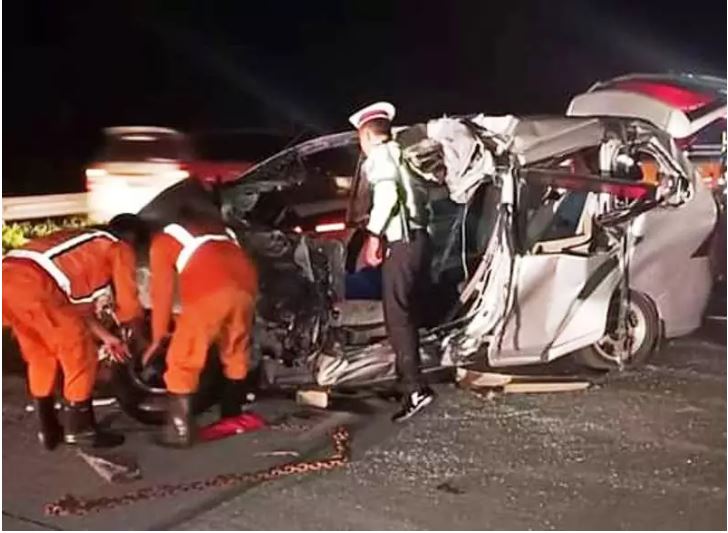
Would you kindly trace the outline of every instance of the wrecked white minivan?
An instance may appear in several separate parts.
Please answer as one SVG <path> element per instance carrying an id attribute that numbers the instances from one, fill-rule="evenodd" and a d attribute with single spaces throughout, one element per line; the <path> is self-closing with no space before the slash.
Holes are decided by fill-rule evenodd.
<path id="1" fill-rule="evenodd" d="M 415 166 L 419 149 L 440 145 L 446 186 L 428 184 L 434 257 L 430 268 L 433 296 L 421 334 L 424 365 L 430 369 L 485 361 L 493 367 L 544 363 L 569 354 L 592 368 L 621 368 L 645 362 L 663 339 L 686 334 L 699 327 L 712 286 L 708 250 L 717 212 L 713 198 L 670 136 L 644 120 L 628 118 L 478 116 L 443 118 L 395 131 Z M 237 181 L 221 188 L 218 211 L 259 264 L 261 283 L 254 347 L 266 386 L 356 386 L 394 378 L 394 357 L 385 337 L 381 304 L 374 290 L 369 296 L 347 294 L 356 276 L 356 259 L 361 245 L 360 230 L 368 211 L 369 193 L 354 132 L 322 136 L 291 147 L 253 167 Z M 297 191 L 307 184 L 347 180 L 350 196 L 345 231 L 331 234 L 285 230 L 287 207 L 301 198 Z M 171 217 L 186 196 L 183 183 L 156 198 L 141 214 L 153 218 Z"/>

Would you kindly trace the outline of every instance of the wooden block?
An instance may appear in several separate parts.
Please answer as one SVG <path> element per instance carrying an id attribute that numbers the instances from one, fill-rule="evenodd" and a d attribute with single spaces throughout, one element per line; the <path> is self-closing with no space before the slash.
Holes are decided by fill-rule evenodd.
<path id="1" fill-rule="evenodd" d="M 585 390 L 592 384 L 586 381 L 566 381 L 564 382 L 539 382 L 517 383 L 509 383 L 503 386 L 503 392 L 508 393 L 542 393 L 561 392 Z"/>
<path id="2" fill-rule="evenodd" d="M 511 382 L 514 376 L 507 374 L 474 371 L 458 368 L 456 371 L 456 381 L 461 387 L 472 388 L 501 387 Z"/>
<path id="3" fill-rule="evenodd" d="M 324 409 L 328 407 L 329 401 L 329 395 L 327 390 L 323 389 L 309 389 L 305 390 L 298 390 L 296 393 L 296 402 L 301 405 L 305 405 Z"/>

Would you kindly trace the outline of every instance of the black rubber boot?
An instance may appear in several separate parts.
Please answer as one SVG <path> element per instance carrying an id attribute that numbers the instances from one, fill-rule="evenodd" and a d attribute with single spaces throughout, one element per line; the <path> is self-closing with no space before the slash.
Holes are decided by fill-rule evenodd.
<path id="1" fill-rule="evenodd" d="M 38 440 L 45 449 L 52 450 L 56 448 L 63 440 L 63 428 L 59 422 L 55 409 L 55 398 L 51 396 L 40 398 L 33 398 L 34 405 L 39 424 Z"/>
<path id="2" fill-rule="evenodd" d="M 158 444 L 165 447 L 182 448 L 190 447 L 194 443 L 196 430 L 194 423 L 192 408 L 192 395 L 188 394 L 174 394 L 170 393 L 168 398 L 167 421 L 160 435 L 155 439 Z"/>
<path id="3" fill-rule="evenodd" d="M 221 419 L 238 416 L 242 413 L 242 404 L 244 400 L 244 396 L 245 392 L 244 387 L 245 380 L 237 380 L 225 379 L 223 384 L 221 397 L 219 406 Z"/>
<path id="4" fill-rule="evenodd" d="M 66 444 L 97 448 L 106 448 L 115 447 L 121 445 L 125 440 L 124 436 L 120 434 L 99 429 L 96 424 L 92 402 L 90 399 L 82 402 L 67 402 L 64 409 L 65 419 L 65 427 L 64 440 Z"/>

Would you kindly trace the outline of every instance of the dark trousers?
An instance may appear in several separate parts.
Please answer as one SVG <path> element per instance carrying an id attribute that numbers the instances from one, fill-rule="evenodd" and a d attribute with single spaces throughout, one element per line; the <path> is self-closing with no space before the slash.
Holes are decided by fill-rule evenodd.
<path id="1" fill-rule="evenodd" d="M 429 271 L 431 259 L 430 240 L 426 230 L 416 230 L 411 232 L 409 243 L 398 241 L 388 244 L 383 266 L 382 294 L 385 321 L 388 337 L 396 356 L 396 368 L 404 393 L 408 394 L 420 389 L 423 384 L 420 368 L 421 362 L 418 331 L 421 321 L 423 306 L 427 305 L 426 292 L 429 282 Z"/>

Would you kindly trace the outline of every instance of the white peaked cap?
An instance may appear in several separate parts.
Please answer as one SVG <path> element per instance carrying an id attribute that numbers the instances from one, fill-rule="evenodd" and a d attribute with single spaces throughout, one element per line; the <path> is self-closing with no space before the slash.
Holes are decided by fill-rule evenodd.
<path id="1" fill-rule="evenodd" d="M 396 112 L 395 108 L 391 103 L 382 101 L 367 106 L 352 114 L 349 118 L 350 123 L 357 129 L 358 129 L 368 121 L 376 119 L 385 119 L 392 121 Z"/>

